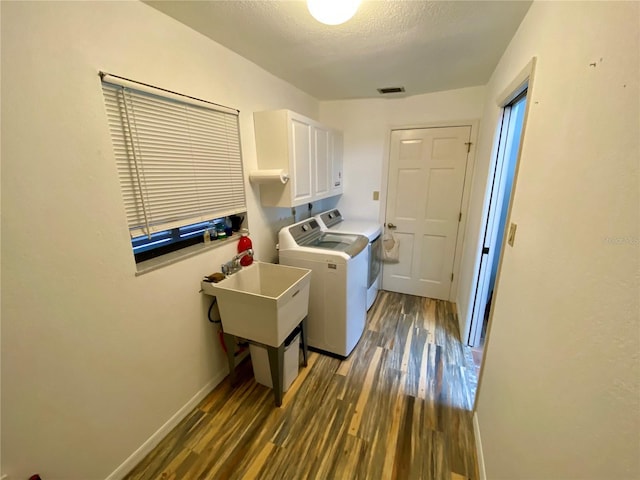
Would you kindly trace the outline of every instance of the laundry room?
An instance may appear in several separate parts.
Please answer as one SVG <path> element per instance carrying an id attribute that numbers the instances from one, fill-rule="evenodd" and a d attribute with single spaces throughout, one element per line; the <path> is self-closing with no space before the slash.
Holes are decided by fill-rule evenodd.
<path id="1" fill-rule="evenodd" d="M 409 2 L 364 0 L 351 20 L 332 27 L 314 20 L 304 2 L 1 1 L 2 254 L 0 479 L 84 480 L 135 478 L 586 478 L 640 477 L 637 445 L 640 367 L 638 363 L 638 181 L 640 84 L 638 2 Z M 483 363 L 479 372 L 468 361 L 469 334 L 490 182 L 495 169 L 496 137 L 504 109 L 526 85 L 528 97 L 518 163 L 506 224 L 518 226 L 512 245 L 505 239 L 498 265 Z M 211 168 L 188 143 L 197 174 L 161 165 L 148 152 L 177 131 L 195 139 L 202 131 L 217 163 Z M 188 205 L 214 204 L 210 211 L 152 220 L 194 178 L 197 192 Z M 223 335 L 225 304 L 266 321 Z M 427 170 L 419 163 L 422 145 L 432 154 Z M 158 184 L 139 196 L 145 176 Z M 252 371 L 251 356 L 261 357 L 261 373 Z M 398 258 L 383 256 L 396 241 Z M 269 318 L 275 327 L 257 338 Z"/>

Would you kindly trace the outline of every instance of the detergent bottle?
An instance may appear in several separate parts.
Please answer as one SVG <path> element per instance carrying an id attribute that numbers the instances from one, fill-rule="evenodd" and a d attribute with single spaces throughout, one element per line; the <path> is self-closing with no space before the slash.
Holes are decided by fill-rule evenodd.
<path id="1" fill-rule="evenodd" d="M 243 229 L 241 232 L 241 237 L 238 243 L 237 250 L 239 254 L 247 250 L 252 248 L 252 242 L 249 237 L 249 233 L 247 229 Z M 246 255 L 240 259 L 240 264 L 243 266 L 247 266 L 253 263 L 253 257 L 250 255 Z"/>

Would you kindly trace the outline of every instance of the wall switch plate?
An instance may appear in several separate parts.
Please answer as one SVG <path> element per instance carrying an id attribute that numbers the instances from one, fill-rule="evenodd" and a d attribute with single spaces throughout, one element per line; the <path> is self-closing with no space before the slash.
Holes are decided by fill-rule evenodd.
<path id="1" fill-rule="evenodd" d="M 375 201 L 379 200 L 379 191 L 374 191 L 373 194 L 373 200 Z"/>
<path id="2" fill-rule="evenodd" d="M 511 223 L 509 229 L 507 243 L 512 247 L 514 246 L 514 242 L 517 228 L 517 226 L 515 223 Z"/>

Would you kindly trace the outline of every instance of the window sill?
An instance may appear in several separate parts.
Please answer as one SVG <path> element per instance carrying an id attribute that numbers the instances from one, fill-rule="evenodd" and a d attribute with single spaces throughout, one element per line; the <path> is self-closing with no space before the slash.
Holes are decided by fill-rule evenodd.
<path id="1" fill-rule="evenodd" d="M 134 276 L 140 276 L 150 272 L 167 266 L 209 250 L 214 249 L 220 246 L 227 245 L 231 242 L 238 240 L 241 235 L 237 232 L 231 236 L 223 240 L 215 240 L 208 243 L 200 243 L 154 258 L 136 264 L 137 271 Z"/>

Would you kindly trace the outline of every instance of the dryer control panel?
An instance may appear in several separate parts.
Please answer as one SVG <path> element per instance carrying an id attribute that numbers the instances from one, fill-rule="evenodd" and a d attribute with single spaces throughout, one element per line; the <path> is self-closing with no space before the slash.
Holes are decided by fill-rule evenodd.
<path id="1" fill-rule="evenodd" d="M 322 214 L 320 216 L 326 227 L 329 228 L 339 223 L 343 220 L 341 215 L 338 209 L 333 210 L 329 211 Z"/>

